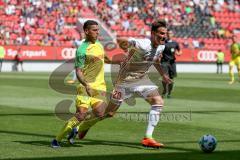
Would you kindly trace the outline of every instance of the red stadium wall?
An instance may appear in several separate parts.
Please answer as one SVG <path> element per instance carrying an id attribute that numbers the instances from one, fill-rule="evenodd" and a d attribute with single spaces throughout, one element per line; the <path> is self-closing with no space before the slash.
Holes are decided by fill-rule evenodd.
<path id="1" fill-rule="evenodd" d="M 15 56 L 18 52 L 20 52 L 22 56 L 22 60 L 36 61 L 43 60 L 50 61 L 61 60 L 67 60 L 75 57 L 75 53 L 76 49 L 75 48 L 63 47 L 49 47 L 43 46 L 45 47 L 39 46 L 3 46 L 5 50 L 5 60 L 13 60 Z M 215 62 L 216 60 L 216 56 L 217 50 L 193 49 L 195 50 L 189 49 L 183 49 L 182 52 L 183 53 L 181 56 L 177 56 L 177 62 L 208 62 Z M 122 59 L 123 51 L 118 48 L 116 49 L 108 50 L 106 51 L 108 55 L 108 56 L 112 57 L 115 55 L 121 55 L 117 57 Z M 225 50 L 222 51 L 225 53 L 225 60 L 227 63 L 230 59 L 230 55 L 229 51 Z"/>
<path id="2" fill-rule="evenodd" d="M 182 49 L 182 55 L 180 56 L 176 56 L 177 60 L 177 62 L 209 62 L 215 62 L 216 60 L 216 53 L 219 51 L 215 50 L 199 49 Z M 225 54 L 225 62 L 229 62 L 231 58 L 230 52 L 227 50 L 222 50 Z"/>

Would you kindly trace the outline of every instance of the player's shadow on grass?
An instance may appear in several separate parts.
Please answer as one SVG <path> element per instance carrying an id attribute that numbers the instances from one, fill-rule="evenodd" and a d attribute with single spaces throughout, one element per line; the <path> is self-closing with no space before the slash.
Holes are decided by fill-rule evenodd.
<path id="1" fill-rule="evenodd" d="M 55 137 L 53 135 L 41 134 L 37 133 L 33 133 L 18 131 L 8 131 L 0 130 L 0 135 L 1 133 L 11 135 L 11 134 L 18 135 L 22 135 L 27 136 L 25 135 L 32 136 L 50 138 Z"/>
<path id="2" fill-rule="evenodd" d="M 133 148 L 140 149 L 144 149 L 142 148 L 140 143 L 129 142 L 115 141 L 98 140 L 88 139 L 84 139 L 80 141 L 75 142 L 77 143 L 75 144 L 79 143 L 85 145 L 95 145 L 93 146 L 100 145 L 112 146 L 116 146 L 120 147 L 118 146 Z"/>
<path id="3" fill-rule="evenodd" d="M 98 145 L 113 146 L 119 147 L 119 146 L 132 148 L 139 149 L 146 149 L 138 142 L 129 142 L 115 141 L 97 140 L 89 139 L 85 139 L 80 141 L 78 140 L 75 141 L 77 142 L 73 145 L 63 143 L 63 147 L 83 147 L 89 145 Z M 32 133 L 17 131 L 6 131 L 0 130 L 0 134 L 2 133 L 6 134 L 23 135 L 34 136 L 43 138 L 47 138 L 50 140 L 28 141 L 12 141 L 18 143 L 33 145 L 38 146 L 45 146 L 50 147 L 50 143 L 52 139 L 55 136 L 51 135 L 41 134 L 36 133 Z M 188 149 L 177 147 L 173 147 L 170 145 L 175 144 L 179 144 L 194 143 L 198 143 L 195 141 L 167 141 L 163 143 L 167 144 L 166 145 L 165 149 L 175 150 L 184 151 L 194 152 L 198 152 L 198 150 L 192 149 Z M 219 143 L 224 142 L 238 143 L 240 142 L 240 138 L 239 140 L 228 140 L 218 141 Z"/>
<path id="4" fill-rule="evenodd" d="M 85 140 L 78 141 L 75 143 L 79 143 L 83 145 L 98 145 L 115 146 L 120 146 L 134 148 L 141 149 L 145 149 L 141 146 L 140 142 L 131 142 L 113 141 L 99 140 L 87 139 L 83 139 Z M 170 145 L 177 144 L 186 144 L 190 143 L 197 144 L 197 141 L 167 141 L 163 143 L 167 146 L 165 146 L 164 149 L 168 149 L 184 151 L 198 151 L 198 149 L 186 149 L 177 147 L 173 147 Z M 239 143 L 240 141 L 240 140 L 222 140 L 224 141 L 219 140 L 218 143 L 223 143 L 229 142 L 234 143 Z M 145 148 L 146 149 L 151 149 L 149 148 Z"/>
<path id="5" fill-rule="evenodd" d="M 85 139 L 80 141 L 78 140 L 72 145 L 69 144 L 65 141 L 64 140 L 61 144 L 62 147 L 77 147 L 92 146 L 90 145 L 97 146 L 97 145 L 101 146 L 112 147 L 112 146 L 119 147 L 125 147 L 138 149 L 143 150 L 157 150 L 159 149 L 155 149 L 142 147 L 140 143 L 134 142 L 113 141 L 102 140 Z M 188 148 L 174 147 L 170 145 L 177 144 L 186 144 L 190 143 L 197 144 L 197 142 L 195 141 L 172 141 L 164 143 L 167 145 L 164 148 L 164 149 L 181 151 L 186 152 L 199 152 L 199 149 L 190 149 Z M 49 146 L 50 148 L 50 141 L 13 141 L 19 143 L 32 145 L 39 146 Z M 240 141 L 240 140 L 225 140 L 223 141 L 219 141 L 219 143 L 224 142 L 239 143 Z"/>
<path id="6" fill-rule="evenodd" d="M 174 152 L 166 153 L 167 152 L 161 153 L 161 148 L 160 150 L 156 150 L 156 152 L 143 153 L 127 154 L 123 154 L 103 155 L 96 155 L 72 156 L 62 157 L 64 156 L 58 157 L 49 157 L 45 156 L 40 158 L 32 158 L 34 157 L 28 158 L 19 158 L 16 160 L 67 160 L 158 160 L 187 160 L 207 160 L 205 159 L 214 160 L 239 160 L 240 158 L 240 150 L 228 151 L 218 151 L 208 154 L 203 153 L 199 151 L 178 152 Z M 102 153 L 97 153 L 100 154 Z"/>
<path id="7" fill-rule="evenodd" d="M 123 146 L 133 148 L 142 149 L 142 146 L 141 148 L 140 143 L 124 142 L 107 141 L 103 140 L 96 140 L 86 139 L 79 141 L 78 139 L 74 145 L 71 145 L 64 143 L 63 144 L 64 147 L 79 147 L 83 145 L 99 145 L 116 146 Z M 6 131 L 0 130 L 0 136 L 1 134 L 2 133 L 10 135 L 12 134 L 15 135 L 24 135 L 40 137 L 45 138 L 49 138 L 49 141 L 43 141 L 45 140 L 39 141 L 13 141 L 16 142 L 26 144 L 41 146 L 49 146 L 52 138 L 54 137 L 54 135 L 50 135 L 34 133 L 25 132 L 17 131 Z"/>
<path id="8" fill-rule="evenodd" d="M 23 143 L 37 145 L 37 144 L 42 145 L 49 144 L 52 137 L 53 139 L 54 135 L 42 134 L 37 133 L 33 133 L 18 131 L 12 131 L 0 130 L 0 136 L 1 134 L 16 135 L 32 136 L 44 138 L 49 138 L 49 141 L 18 141 L 19 143 Z M 92 139 L 84 139 L 82 140 L 76 140 L 76 145 L 82 144 L 83 145 L 101 145 L 118 146 L 124 146 L 122 145 L 129 146 L 138 146 L 141 144 L 139 143 L 128 142 L 116 141 L 96 140 Z M 198 143 L 195 141 L 166 141 L 165 143 L 168 147 L 168 144 L 174 144 L 191 143 Z M 237 142 L 235 143 L 240 142 L 240 138 L 239 140 L 220 140 L 218 141 L 219 143 L 224 142 L 234 142 L 232 143 Z M 136 148 L 140 148 L 142 147 L 138 147 Z"/>
<path id="9" fill-rule="evenodd" d="M 50 146 L 51 140 L 51 139 L 48 141 L 42 141 L 44 140 L 40 141 L 12 141 L 14 142 L 24 144 L 39 146 L 47 146 L 52 147 Z M 84 147 L 79 143 L 75 143 L 77 144 L 72 145 L 64 141 L 64 142 L 61 143 L 61 146 L 64 147 Z"/>
<path id="10" fill-rule="evenodd" d="M 55 116 L 55 113 L 11 113 L 7 114 L 3 113 L 1 114 L 0 112 L 0 116 Z"/>
<path id="11" fill-rule="evenodd" d="M 76 140 L 77 141 L 73 144 L 75 145 L 72 145 L 65 141 L 64 140 L 61 144 L 62 147 L 81 147 L 91 145 L 97 146 L 98 145 L 102 146 L 103 145 L 107 147 L 110 146 L 124 147 L 140 149 L 144 149 L 145 148 L 141 147 L 140 143 L 127 142 L 117 141 L 113 141 L 97 140 L 93 140 L 87 139 L 85 140 L 80 140 L 82 141 Z M 39 146 L 50 146 L 51 139 L 48 140 L 50 141 L 43 141 L 45 140 L 37 141 L 12 141 L 14 142 L 24 144 Z"/>
<path id="12" fill-rule="evenodd" d="M 240 112 L 240 110 L 215 110 L 211 111 L 165 111 L 163 112 L 167 114 L 172 113 L 187 113 L 191 112 L 192 113 L 203 114 L 207 114 L 222 113 L 222 112 L 225 113 L 233 113 Z M 54 116 L 57 114 L 53 113 L 0 113 L 0 116 Z M 116 112 L 119 114 L 127 114 L 125 113 L 134 114 L 148 114 L 148 112 Z M 67 113 L 60 113 L 58 114 L 66 115 L 70 115 L 73 113 L 69 113 L 65 112 Z"/>

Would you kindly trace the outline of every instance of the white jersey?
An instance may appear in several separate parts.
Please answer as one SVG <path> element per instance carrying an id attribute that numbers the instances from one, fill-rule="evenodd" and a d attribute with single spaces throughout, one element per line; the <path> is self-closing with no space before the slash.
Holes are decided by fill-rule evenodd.
<path id="1" fill-rule="evenodd" d="M 154 65 L 154 60 L 159 57 L 162 53 L 165 47 L 165 45 L 160 45 L 156 48 L 153 47 L 151 41 L 148 39 L 139 39 L 129 38 L 129 41 L 128 39 L 130 45 L 128 53 L 129 53 L 128 56 L 125 61 L 121 64 L 119 74 L 117 79 L 116 84 L 119 84 L 127 82 L 135 82 L 145 78 L 148 70 L 153 63 Z"/>

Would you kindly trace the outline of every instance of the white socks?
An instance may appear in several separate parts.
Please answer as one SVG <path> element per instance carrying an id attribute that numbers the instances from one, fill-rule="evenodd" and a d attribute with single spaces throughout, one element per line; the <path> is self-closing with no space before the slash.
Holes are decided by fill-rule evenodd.
<path id="1" fill-rule="evenodd" d="M 162 110 L 163 106 L 161 105 L 152 105 L 152 107 L 149 113 L 148 122 L 148 124 L 145 137 L 148 138 L 152 138 L 152 135 L 155 127 L 158 123 L 160 118 L 160 113 Z"/>

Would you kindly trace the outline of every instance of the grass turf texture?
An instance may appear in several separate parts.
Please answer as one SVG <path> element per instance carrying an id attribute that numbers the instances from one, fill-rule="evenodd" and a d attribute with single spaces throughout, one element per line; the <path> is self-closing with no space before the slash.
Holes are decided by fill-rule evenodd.
<path id="1" fill-rule="evenodd" d="M 149 106 L 141 99 L 137 99 L 136 106 L 129 106 L 125 104 L 120 108 L 119 113 L 115 118 L 102 121 L 89 131 L 89 133 L 83 141 L 79 141 L 73 146 L 63 143 L 63 147 L 59 149 L 54 149 L 50 148 L 50 142 L 65 122 L 57 118 L 53 112 L 57 103 L 64 99 L 73 99 L 73 95 L 66 95 L 55 92 L 48 85 L 49 74 L 45 73 L 0 73 L 0 159 L 19 159 L 23 160 L 32 159 L 56 159 L 60 160 L 69 159 L 82 159 L 86 160 L 101 159 L 128 160 L 133 159 L 146 160 L 153 159 L 168 160 L 172 159 L 177 160 L 183 159 L 196 160 L 203 160 L 208 159 L 215 160 L 228 159 L 235 160 L 240 159 L 240 139 L 239 135 L 240 109 L 239 105 L 240 99 L 240 83 L 237 82 L 232 85 L 227 85 L 228 77 L 227 73 L 223 75 L 207 74 L 180 74 L 176 80 L 174 91 L 171 99 L 165 99 L 165 107 L 159 125 L 155 128 L 154 137 L 166 145 L 166 148 L 157 150 L 144 148 L 139 144 L 145 132 L 146 124 L 146 117 L 145 113 L 149 111 Z M 205 134 L 212 134 L 217 138 L 218 142 L 217 148 L 212 154 L 206 154 L 201 152 L 197 143 L 200 137 Z M 110 83 L 110 77 L 108 74 L 105 80 Z M 158 77 L 150 77 L 157 81 Z M 70 110 L 74 113 L 74 105 Z"/>

